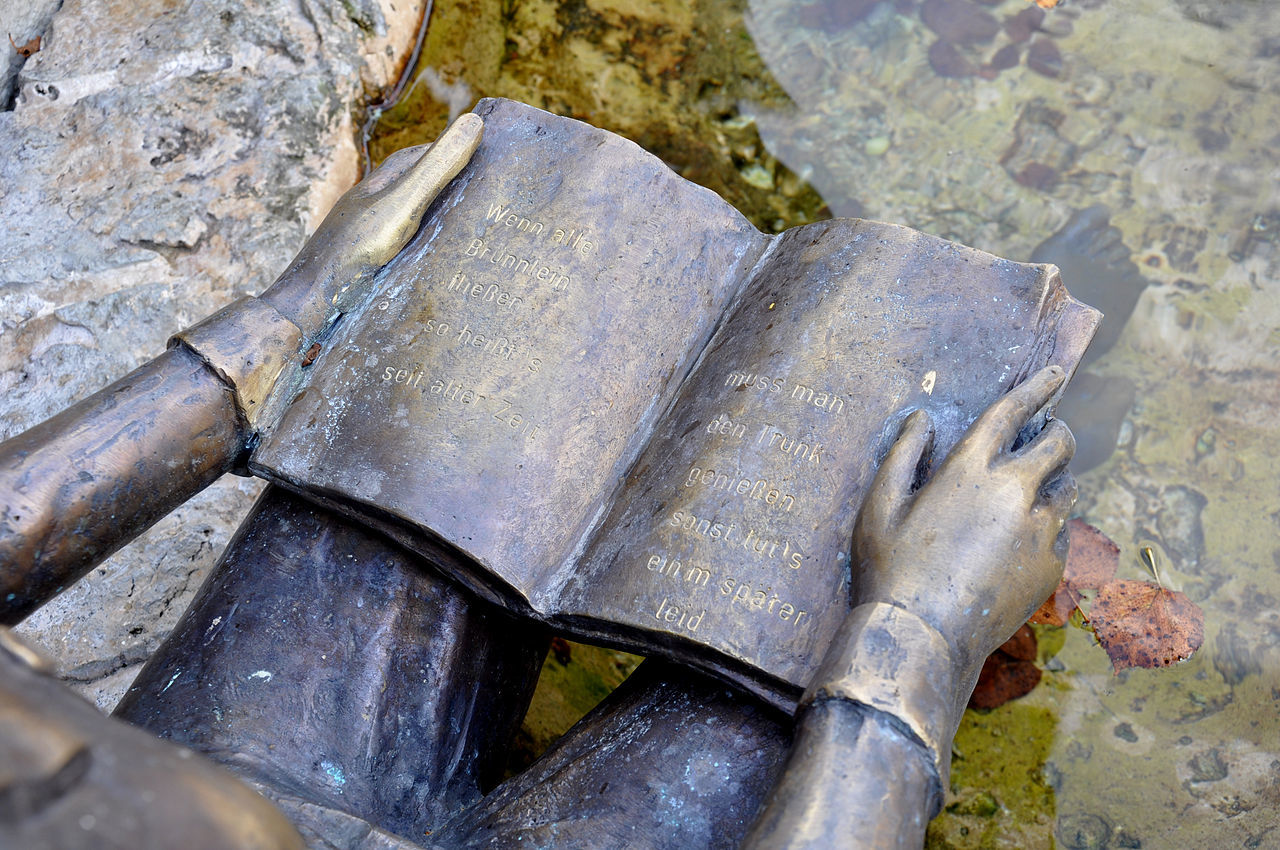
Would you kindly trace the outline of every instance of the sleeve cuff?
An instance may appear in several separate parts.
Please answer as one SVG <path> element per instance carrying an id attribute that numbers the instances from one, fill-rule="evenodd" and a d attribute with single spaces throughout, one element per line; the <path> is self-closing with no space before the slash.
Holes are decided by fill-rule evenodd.
<path id="1" fill-rule="evenodd" d="M 956 707 L 959 678 L 950 647 L 941 634 L 921 618 L 888 603 L 870 603 L 853 608 L 837 632 L 812 682 L 801 701 L 801 707 L 836 698 L 857 703 L 890 716 L 903 731 L 930 751 L 942 791 L 948 786 L 951 746 L 959 719 Z"/>

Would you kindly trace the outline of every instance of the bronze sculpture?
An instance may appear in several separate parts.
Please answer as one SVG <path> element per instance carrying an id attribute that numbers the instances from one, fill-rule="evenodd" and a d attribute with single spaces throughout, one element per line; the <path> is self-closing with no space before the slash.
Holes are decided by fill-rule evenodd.
<path id="1" fill-rule="evenodd" d="M 487 129 L 476 154 L 429 212 L 418 235 L 379 276 L 379 292 L 345 320 L 319 354 L 304 389 L 281 398 L 284 410 L 248 460 L 253 472 L 362 521 L 434 561 L 483 598 L 581 638 L 678 658 L 736 683 L 785 710 L 793 709 L 851 602 L 849 540 L 880 458 L 910 410 L 926 409 L 936 422 L 937 453 L 946 453 L 980 411 L 1021 380 L 1049 363 L 1074 368 L 1097 317 L 1069 296 L 1053 268 L 1014 263 L 895 225 L 850 219 L 819 222 L 770 236 L 633 144 L 603 131 L 511 101 L 485 99 L 476 108 Z"/>
<path id="2" fill-rule="evenodd" d="M 826 734 L 837 753 L 911 754 L 899 808 L 881 813 L 904 819 L 888 832 L 907 847 L 936 810 L 946 772 L 947 746 L 978 666 L 1054 585 L 1062 552 L 1054 547 L 1074 492 L 1062 475 L 1071 451 L 1069 432 L 1052 423 L 1038 438 L 1028 420 L 1041 422 L 1063 379 L 1061 371 L 1043 371 L 996 405 L 937 474 L 937 483 L 910 495 L 928 440 L 927 416 L 912 418 L 874 485 L 859 531 L 857 603 L 808 696 L 801 729 L 805 742 Z M 476 804 L 446 824 L 439 840 L 465 843 L 483 842 L 481 828 L 503 818 L 488 800 L 477 804 L 485 758 L 467 760 L 449 797 L 451 778 L 415 783 L 414 771 L 433 757 L 460 745 L 487 750 L 519 714 L 537 663 L 538 634 L 502 647 L 490 626 L 474 625 L 481 651 L 487 653 L 491 672 L 513 670 L 512 692 L 479 699 L 496 720 L 483 711 L 460 728 L 436 729 L 421 751 L 407 750 L 407 761 L 382 780 L 361 784 L 382 769 L 372 750 L 391 748 L 398 735 L 430 735 L 432 722 L 397 730 L 375 747 L 371 740 L 369 762 L 312 753 L 305 763 L 269 757 L 271 733 L 292 719 L 287 711 L 259 720 L 247 714 L 224 720 L 246 686 L 272 684 L 278 671 L 261 667 L 252 671 L 234 670 L 234 630 L 248 630 L 241 646 L 280 640 L 267 620 L 297 608 L 286 581 L 273 610 L 268 591 L 253 606 L 275 613 L 259 626 L 233 619 L 237 599 L 267 587 L 250 569 L 236 577 L 237 566 L 282 563 L 249 525 L 167 647 L 157 654 L 121 708 L 122 715 L 186 742 L 239 769 L 307 826 L 309 841 L 329 841 L 324 832 L 343 822 L 349 846 L 396 846 L 392 832 L 422 843 L 424 825 L 435 827 L 455 807 Z M 13 491 L 21 491 L 42 458 L 77 448 L 85 433 L 77 417 L 118 406 L 151 404 L 182 392 L 188 414 L 204 416 L 185 429 L 211 446 L 179 484 L 166 481 L 168 499 L 243 460 L 242 451 L 257 425 L 272 415 L 263 411 L 264 386 L 298 380 L 316 356 L 340 316 L 361 300 L 361 282 L 413 235 L 426 192 L 395 178 L 408 167 L 412 154 L 393 159 L 361 189 L 346 196 L 281 281 L 258 302 L 243 303 L 178 338 L 181 344 L 156 369 L 178 375 L 170 384 L 148 385 L 146 373 L 131 378 L 84 404 L 48 431 L 16 439 L 4 448 Z M 356 528 L 333 533 L 345 541 L 307 564 L 281 571 L 329 586 L 337 578 L 335 553 L 361 552 L 360 560 L 396 577 L 387 587 L 397 601 L 382 602 L 387 611 L 408 612 L 413 631 L 439 628 L 449 635 L 494 615 L 450 601 L 442 609 L 416 608 L 409 598 L 422 593 L 460 593 L 448 586 L 428 591 L 412 560 Z M 93 559 L 109 553 L 111 542 L 67 534 L 84 512 L 64 515 L 62 525 L 38 540 L 69 540 L 72 545 L 60 550 L 21 533 L 8 535 L 17 552 L 49 554 L 40 562 L 29 553 L 5 558 L 10 618 L 17 619 Z M 341 736 L 358 729 L 358 717 L 379 726 L 406 705 L 466 693 L 485 682 L 474 682 L 441 655 L 444 677 L 411 683 L 409 670 L 359 676 L 360 684 L 405 682 L 409 687 L 385 697 L 385 686 L 351 711 L 324 715 L 315 728 L 283 748 L 283 756 L 302 756 L 326 732 L 334 734 L 331 744 L 341 750 Z M 814 809 L 841 763 L 814 763 L 799 756 L 751 839 L 766 847 L 830 834 L 840 823 L 814 824 Z M 365 637 L 377 633 L 378 618 L 361 627 L 361 609 L 336 604 L 310 657 L 292 660 L 297 677 L 324 676 L 314 657 L 325 639 L 339 634 L 347 641 L 340 657 L 355 659 Z M 1025 541 L 1036 554 L 1021 565 L 1031 577 L 1015 596 L 996 597 L 981 615 L 976 600 L 960 609 L 960 596 L 980 591 L 980 580 L 1016 564 L 1009 561 L 1016 542 Z M 335 520 L 269 491 L 254 523 L 311 528 L 314 535 L 338 527 Z M 563 804 L 555 789 L 558 778 L 529 787 L 518 778 L 490 800 L 506 799 L 510 811 Z M 134 505 L 135 520 L 112 532 L 123 538 L 166 504 L 128 497 L 140 483 L 117 475 L 98 497 Z M 786 724 L 760 710 L 739 721 L 749 739 L 778 752 Z M 885 653 L 899 647 L 930 647 L 919 671 L 885 676 Z M 659 680 L 646 684 L 631 710 L 653 711 L 685 696 Z M 968 554 L 962 558 L 967 580 L 958 586 L 943 567 L 937 547 L 965 540 Z M 966 525 L 974 486 L 996 492 L 980 536 Z M 736 813 L 735 828 L 708 831 L 709 840 L 734 841 L 744 833 L 750 812 Z M 156 432 L 153 457 L 184 456 L 172 434 Z M 613 778 L 622 798 L 651 780 L 643 775 Z M 342 684 L 329 680 L 319 703 L 329 709 L 344 699 Z M 245 346 L 252 337 L 274 339 L 274 353 L 263 359 Z M 579 776 L 584 783 L 616 772 L 607 758 Z M 182 679 L 181 659 L 194 658 L 208 676 Z M 449 175 L 475 141 L 458 143 L 448 166 L 435 173 Z M 757 769 L 750 780 L 756 800 L 773 776 Z M 419 168 L 435 168 L 451 145 L 420 158 Z M 38 497 L 9 514 L 42 515 Z M 221 694 L 182 698 L 222 680 Z M 370 216 L 361 209 L 371 199 L 392 198 Z M 718 826 L 717 804 L 704 811 L 709 825 Z M 962 483 L 959 507 L 947 489 Z M 442 810 L 425 816 L 421 807 L 441 802 Z M 1019 433 L 1033 435 L 1025 447 L 1018 444 Z M 220 410 L 212 428 L 206 411 Z M 375 658 L 391 658 L 390 643 Z M 355 265 L 334 271 L 351 256 Z M 849 678 L 851 668 L 869 675 Z M 511 821 L 498 836 L 517 829 Z"/>
<path id="3" fill-rule="evenodd" d="M 76 847 L 121 848 L 144 847 L 252 848 L 256 850 L 300 850 L 304 845 L 299 835 L 281 814 L 227 772 L 185 750 L 170 746 L 135 728 L 102 716 L 95 708 L 60 684 L 37 654 L 0 625 L 0 805 L 0 846 L 41 850 Z"/>
<path id="4" fill-rule="evenodd" d="M 929 452 L 933 429 L 926 413 L 913 414 L 880 470 L 873 491 L 861 513 L 854 540 L 860 568 L 855 574 L 857 603 L 844 622 L 803 701 L 790 761 L 747 843 L 751 846 L 826 846 L 842 837 L 854 846 L 909 847 L 923 842 L 922 812 L 937 815 L 947 783 L 952 739 L 984 659 L 1015 631 L 1058 584 L 1066 554 L 1065 523 L 1076 497 L 1075 482 L 1066 470 L 1075 442 L 1065 425 L 1054 419 L 1027 445 L 1018 446 L 1019 432 L 1064 381 L 1062 370 L 1051 366 L 1029 379 L 983 414 L 930 479 L 917 488 L 920 465 Z M 858 796 L 840 802 L 835 790 L 854 765 L 878 759 L 902 765 L 902 792 L 880 801 L 874 783 L 851 783 Z M 905 753 L 922 746 L 933 770 L 927 770 Z"/>

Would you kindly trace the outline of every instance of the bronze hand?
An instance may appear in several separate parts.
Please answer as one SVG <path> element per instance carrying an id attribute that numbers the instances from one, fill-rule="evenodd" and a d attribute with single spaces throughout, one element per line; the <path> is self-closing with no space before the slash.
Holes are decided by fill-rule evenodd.
<path id="1" fill-rule="evenodd" d="M 984 658 L 1007 638 L 1056 586 L 1066 555 L 1065 523 L 1077 489 L 1066 468 L 1075 444 L 1066 426 L 1054 420 L 1024 446 L 1015 445 L 1024 427 L 1052 398 L 1065 379 L 1062 369 L 1052 366 L 1031 377 L 981 415 L 934 474 L 917 488 L 917 477 L 932 444 L 932 422 L 922 410 L 909 417 L 878 473 L 855 527 L 853 608 L 837 633 L 800 705 L 794 741 L 784 772 L 744 844 L 752 848 L 855 847 L 865 850 L 903 850 L 922 845 L 927 820 L 939 811 L 948 776 L 951 742 Z"/>
<path id="2" fill-rule="evenodd" d="M 392 154 L 375 171 L 341 197 L 283 275 L 261 297 L 294 322 L 309 340 L 321 334 L 337 316 L 361 301 L 373 276 L 403 249 L 418 228 L 426 208 L 468 162 L 478 145 L 483 131 L 483 120 L 472 112 L 460 116 L 435 143 L 406 148 Z"/>
<path id="3" fill-rule="evenodd" d="M 921 460 L 928 455 L 934 429 L 927 413 L 921 410 L 909 417 L 878 473 L 855 528 L 854 605 L 884 601 L 921 617 L 947 640 L 961 669 L 973 673 L 990 653 L 1008 638 L 1055 588 L 1061 576 L 1066 554 L 1065 524 L 1077 490 L 1066 466 L 1074 451 L 1074 438 L 1062 421 L 1052 419 L 1034 439 L 1015 450 L 1014 443 L 1027 420 L 1047 403 L 1066 377 L 1060 367 L 1047 367 L 1018 386 L 980 416 L 933 475 L 918 490 L 913 488 Z"/>

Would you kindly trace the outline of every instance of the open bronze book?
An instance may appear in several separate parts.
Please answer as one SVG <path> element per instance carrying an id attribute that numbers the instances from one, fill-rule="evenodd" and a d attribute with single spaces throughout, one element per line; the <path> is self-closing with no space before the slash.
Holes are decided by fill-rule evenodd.
<path id="1" fill-rule="evenodd" d="M 849 606 L 851 530 L 864 492 L 906 414 L 925 406 L 938 425 L 937 452 L 946 452 L 978 413 L 1032 371 L 1054 362 L 1072 371 L 1097 325 L 1098 313 L 1070 298 L 1053 267 L 1017 264 L 902 227 L 864 220 L 835 220 L 766 236 L 711 192 L 685 181 L 635 145 L 607 132 L 509 101 L 485 100 L 478 107 L 487 129 L 473 161 L 436 202 L 412 244 L 383 272 L 375 296 L 360 312 L 346 317 L 276 427 L 258 447 L 251 464 L 259 474 L 351 513 L 437 561 L 485 597 L 589 640 L 678 657 L 740 683 L 779 705 L 793 704 Z"/>

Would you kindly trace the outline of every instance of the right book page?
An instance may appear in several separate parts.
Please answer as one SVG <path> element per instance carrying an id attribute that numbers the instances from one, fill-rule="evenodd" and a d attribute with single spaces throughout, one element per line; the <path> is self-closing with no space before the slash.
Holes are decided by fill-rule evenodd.
<path id="1" fill-rule="evenodd" d="M 1069 297 L 1054 267 L 1015 263 L 899 226 L 860 220 L 837 220 L 794 229 L 779 236 L 712 340 L 633 468 L 621 492 L 569 578 L 549 595 L 559 621 L 591 636 L 660 647 L 754 690 L 779 705 L 788 706 L 805 686 L 849 606 L 852 532 L 858 509 L 884 455 L 909 412 L 925 407 L 936 423 L 935 457 L 941 458 L 986 407 L 1036 369 L 1055 363 L 1072 372 L 1095 330 L 1100 314 Z"/>

